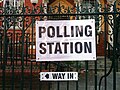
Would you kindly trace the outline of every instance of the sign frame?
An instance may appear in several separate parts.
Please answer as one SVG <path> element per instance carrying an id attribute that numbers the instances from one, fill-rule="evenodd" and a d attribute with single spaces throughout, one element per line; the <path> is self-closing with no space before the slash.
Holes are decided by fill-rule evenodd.
<path id="1" fill-rule="evenodd" d="M 40 72 L 40 81 L 78 81 L 78 72 Z"/>
<path id="2" fill-rule="evenodd" d="M 95 26 L 95 20 L 93 19 L 88 19 L 84 20 L 62 20 L 56 21 L 58 20 L 48 21 L 36 21 L 36 61 L 79 61 L 92 60 L 96 60 L 96 43 Z M 71 34 L 73 27 L 75 31 L 73 32 L 74 36 L 73 37 L 72 32 Z M 66 49 L 65 47 L 67 47 L 67 51 Z M 79 35 L 76 34 L 80 33 L 79 34 Z M 69 46 L 66 45 L 70 44 L 69 45 Z M 63 49 L 64 47 L 64 51 Z"/>

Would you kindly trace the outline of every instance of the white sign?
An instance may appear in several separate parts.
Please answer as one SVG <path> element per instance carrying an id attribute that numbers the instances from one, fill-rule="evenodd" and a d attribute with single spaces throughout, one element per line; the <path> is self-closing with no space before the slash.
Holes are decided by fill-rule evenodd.
<path id="1" fill-rule="evenodd" d="M 39 61 L 74 61 L 91 60 L 96 60 L 96 48 L 95 31 L 95 20 L 93 19 L 89 19 L 87 20 L 69 20 L 51 21 L 36 21 L 36 60 Z"/>
<path id="2" fill-rule="evenodd" d="M 78 72 L 40 72 L 40 81 L 77 81 L 78 79 Z"/>

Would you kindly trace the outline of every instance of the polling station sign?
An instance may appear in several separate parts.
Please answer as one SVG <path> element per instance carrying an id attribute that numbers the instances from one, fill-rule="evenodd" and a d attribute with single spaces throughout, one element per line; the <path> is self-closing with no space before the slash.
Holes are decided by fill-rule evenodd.
<path id="1" fill-rule="evenodd" d="M 77 81 L 78 79 L 78 72 L 40 72 L 40 81 Z"/>
<path id="2" fill-rule="evenodd" d="M 92 60 L 96 60 L 96 48 L 95 31 L 95 20 L 93 19 L 90 19 L 86 20 L 62 20 L 56 21 L 58 20 L 50 21 L 36 21 L 36 61 L 75 61 Z"/>

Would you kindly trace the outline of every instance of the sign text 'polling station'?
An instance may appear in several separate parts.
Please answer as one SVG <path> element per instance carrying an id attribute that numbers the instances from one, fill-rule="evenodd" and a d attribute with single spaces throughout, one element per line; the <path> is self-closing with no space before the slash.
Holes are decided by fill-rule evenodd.
<path id="1" fill-rule="evenodd" d="M 96 60 L 96 50 L 95 33 L 95 20 L 93 19 L 89 19 L 87 20 L 69 20 L 51 21 L 36 21 L 36 60 L 39 61 L 73 61 L 92 60 Z"/>

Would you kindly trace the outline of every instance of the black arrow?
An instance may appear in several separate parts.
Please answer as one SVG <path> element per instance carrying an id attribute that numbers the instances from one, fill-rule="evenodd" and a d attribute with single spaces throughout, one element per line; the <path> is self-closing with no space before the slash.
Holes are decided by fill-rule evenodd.
<path id="1" fill-rule="evenodd" d="M 49 74 L 47 74 L 44 76 L 48 79 L 49 78 Z"/>

